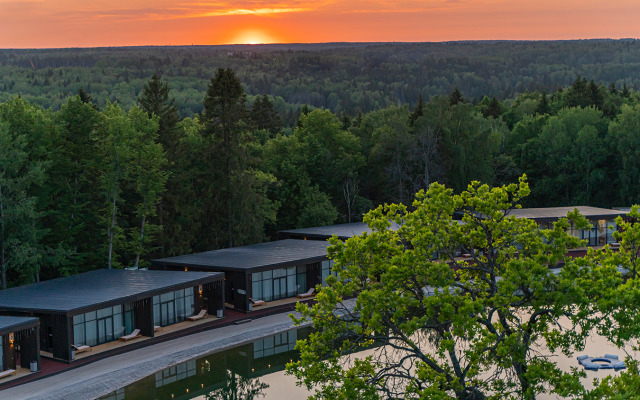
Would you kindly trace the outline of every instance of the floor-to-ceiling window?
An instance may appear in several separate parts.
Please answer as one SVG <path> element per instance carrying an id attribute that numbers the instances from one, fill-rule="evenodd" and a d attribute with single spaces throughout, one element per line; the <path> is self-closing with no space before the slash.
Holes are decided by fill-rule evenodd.
<path id="1" fill-rule="evenodd" d="M 126 334 L 124 320 L 122 312 L 124 306 L 119 305 L 111 307 L 108 307 L 78 315 L 73 317 L 74 345 L 86 345 L 93 346 L 112 341 Z"/>
<path id="2" fill-rule="evenodd" d="M 592 224 L 590 228 L 582 230 L 575 228 L 572 223 L 571 234 L 574 236 L 585 241 L 586 246 L 601 246 L 615 242 L 613 235 L 617 228 L 617 226 L 614 220 L 598 220 L 596 221 L 590 221 Z"/>
<path id="3" fill-rule="evenodd" d="M 295 296 L 300 290 L 298 280 L 297 267 L 293 266 L 292 267 L 282 268 L 255 273 L 252 274 L 252 298 L 268 301 L 276 300 Z M 306 269 L 304 273 L 306 281 Z"/>
<path id="4" fill-rule="evenodd" d="M 160 326 L 165 326 L 177 323 L 185 320 L 190 316 L 194 314 L 194 293 L 193 288 L 188 288 L 162 294 L 158 296 L 153 296 L 154 324 Z"/>
<path id="5" fill-rule="evenodd" d="M 325 286 L 327 285 L 326 280 L 327 277 L 332 274 L 332 269 L 334 264 L 334 260 L 326 260 L 321 262 L 321 267 L 322 285 Z M 336 272 L 334 275 L 337 276 Z"/>

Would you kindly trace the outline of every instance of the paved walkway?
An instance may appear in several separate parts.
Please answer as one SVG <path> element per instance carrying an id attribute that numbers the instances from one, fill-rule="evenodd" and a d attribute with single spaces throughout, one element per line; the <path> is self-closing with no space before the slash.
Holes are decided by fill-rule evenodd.
<path id="1" fill-rule="evenodd" d="M 290 329 L 294 326 L 287 312 L 257 319 L 251 322 L 238 325 L 232 325 L 157 344 L 98 361 L 60 374 L 0 391 L 0 399 L 25 400 L 37 399 L 48 400 L 60 399 L 91 400 L 106 395 L 119 388 L 127 385 L 165 368 L 208 354 L 251 342 L 262 337 L 276 334 Z"/>

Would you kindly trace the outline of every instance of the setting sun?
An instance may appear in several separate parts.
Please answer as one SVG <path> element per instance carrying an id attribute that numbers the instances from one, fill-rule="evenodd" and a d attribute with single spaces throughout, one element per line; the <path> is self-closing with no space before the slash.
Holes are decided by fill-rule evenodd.
<path id="1" fill-rule="evenodd" d="M 231 39 L 231 44 L 248 44 L 252 45 L 257 44 L 263 44 L 279 42 L 272 35 L 267 34 L 263 31 L 256 29 L 248 29 L 241 32 Z"/>

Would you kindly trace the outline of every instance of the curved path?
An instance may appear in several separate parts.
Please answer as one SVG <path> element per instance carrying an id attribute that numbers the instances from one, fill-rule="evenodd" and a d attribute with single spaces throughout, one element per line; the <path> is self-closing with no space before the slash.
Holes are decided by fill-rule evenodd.
<path id="1" fill-rule="evenodd" d="M 46 400 L 60 399 L 91 400 L 106 395 L 119 388 L 127 385 L 165 368 L 208 354 L 251 342 L 262 337 L 276 334 L 294 328 L 288 312 L 260 318 L 247 323 L 227 326 L 160 343 L 98 361 L 60 374 L 0 391 L 0 399 L 25 400 L 39 399 Z"/>

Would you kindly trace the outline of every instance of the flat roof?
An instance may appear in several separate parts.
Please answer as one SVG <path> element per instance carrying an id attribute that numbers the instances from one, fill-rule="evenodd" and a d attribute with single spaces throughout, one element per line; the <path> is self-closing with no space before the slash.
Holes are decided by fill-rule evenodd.
<path id="1" fill-rule="evenodd" d="M 188 266 L 212 268 L 217 270 L 238 271 L 265 269 L 311 263 L 320 261 L 327 258 L 327 248 L 331 245 L 325 241 L 318 241 L 287 239 L 270 242 L 197 253 L 154 260 L 151 262 L 155 266 Z"/>
<path id="2" fill-rule="evenodd" d="M 225 275 L 220 273 L 198 272 L 156 271 L 107 269 L 99 270 L 8 289 L 0 291 L 0 310 L 11 311 L 55 313 L 75 314 L 91 309 L 97 309 L 131 301 L 139 300 L 161 293 L 203 283 L 207 283 L 223 279 Z"/>
<path id="3" fill-rule="evenodd" d="M 279 231 L 279 237 L 286 238 L 296 237 L 297 238 L 326 239 L 330 238 L 334 235 L 342 240 L 346 240 L 354 236 L 358 236 L 364 233 L 371 233 L 371 230 L 366 223 L 362 222 L 339 224 L 327 226 L 322 226 L 305 228 Z M 397 230 L 399 226 L 393 222 L 391 224 L 392 229 Z"/>
<path id="4" fill-rule="evenodd" d="M 36 327 L 39 323 L 39 319 L 35 317 L 27 317 L 5 316 L 0 316 L 0 335 L 5 335 L 10 333 L 22 330 Z"/>
<path id="5" fill-rule="evenodd" d="M 526 218 L 536 220 L 557 220 L 567 216 L 568 212 L 572 211 L 577 208 L 580 213 L 588 219 L 614 219 L 618 216 L 628 215 L 628 211 L 624 211 L 586 206 L 571 206 L 567 207 L 530 208 L 514 209 L 508 213 L 519 218 Z"/>

